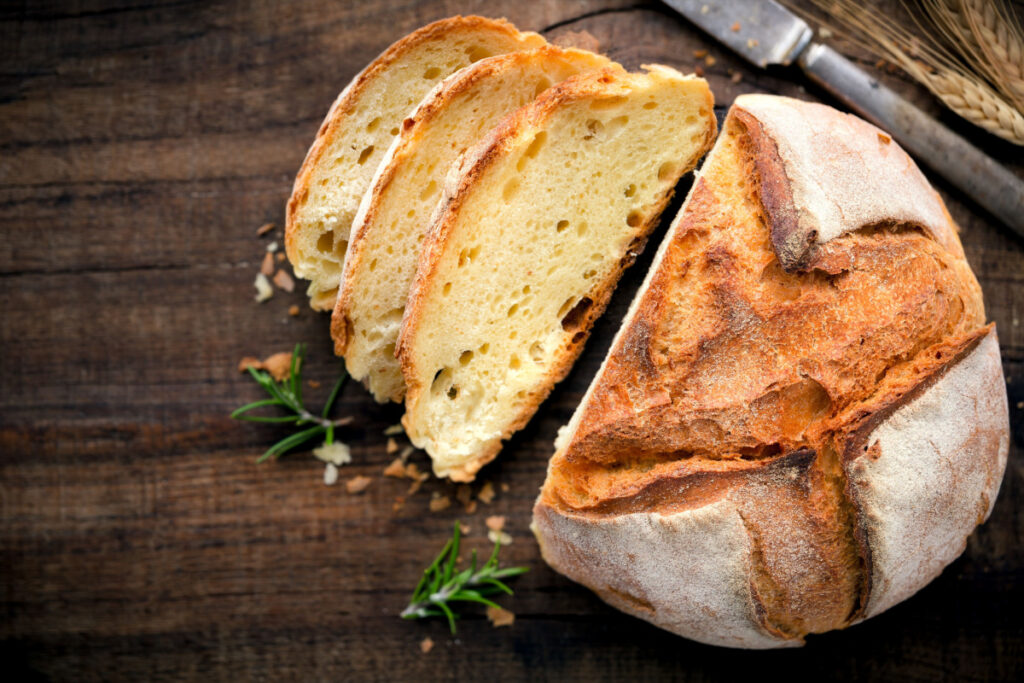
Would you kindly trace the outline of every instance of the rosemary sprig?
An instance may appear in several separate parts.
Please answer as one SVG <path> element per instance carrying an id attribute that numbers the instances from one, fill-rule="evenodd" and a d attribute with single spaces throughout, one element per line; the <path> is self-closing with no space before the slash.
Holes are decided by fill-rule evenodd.
<path id="1" fill-rule="evenodd" d="M 414 592 L 409 605 L 400 613 L 403 619 L 414 619 L 445 615 L 449 623 L 452 635 L 456 633 L 455 619 L 456 615 L 449 603 L 460 602 L 477 602 L 491 607 L 500 608 L 486 596 L 502 593 L 511 595 L 513 591 L 501 580 L 528 572 L 528 567 L 514 567 L 499 569 L 497 560 L 501 541 L 496 541 L 490 557 L 484 565 L 477 570 L 477 552 L 473 551 L 470 567 L 456 574 L 456 566 L 460 545 L 460 523 L 456 520 L 453 534 L 435 560 L 425 569 L 422 577 Z"/>
<path id="2" fill-rule="evenodd" d="M 289 376 L 281 382 L 276 381 L 268 372 L 249 367 L 248 372 L 263 389 L 269 394 L 270 398 L 250 403 L 239 408 L 231 414 L 230 418 L 253 422 L 291 424 L 298 427 L 312 425 L 278 441 L 269 448 L 256 461 L 262 462 L 272 457 L 277 458 L 287 452 L 323 434 L 325 445 L 333 444 L 335 428 L 349 424 L 353 418 L 329 419 L 328 415 L 347 377 L 347 373 L 343 370 L 319 416 L 306 409 L 302 397 L 302 368 L 305 356 L 305 345 L 300 343 L 296 346 L 291 358 Z M 249 411 L 266 406 L 279 406 L 293 414 L 279 417 L 248 415 Z"/>

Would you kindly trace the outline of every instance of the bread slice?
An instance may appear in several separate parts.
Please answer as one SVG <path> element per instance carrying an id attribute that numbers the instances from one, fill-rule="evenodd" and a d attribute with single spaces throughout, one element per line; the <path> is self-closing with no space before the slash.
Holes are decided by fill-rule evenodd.
<path id="1" fill-rule="evenodd" d="M 576 76 L 544 92 L 536 101 L 507 118 L 454 166 L 422 251 L 398 343 L 398 356 L 407 386 L 405 426 L 411 441 L 431 454 L 435 474 L 466 482 L 500 450 L 501 442 L 526 423 L 555 384 L 566 375 L 622 273 L 639 252 L 682 174 L 692 168 L 714 138 L 713 98 L 706 82 L 662 66 L 649 66 L 646 73 L 630 74 L 615 67 Z"/>
<path id="2" fill-rule="evenodd" d="M 397 41 L 353 79 L 334 102 L 299 172 L 287 205 L 285 242 L 287 253 L 296 275 L 311 281 L 308 291 L 312 308 L 332 311 L 343 266 L 352 219 L 378 165 L 399 130 L 402 120 L 435 84 L 457 70 L 486 57 L 545 45 L 544 38 L 534 33 L 521 33 L 507 21 L 457 16 L 432 23 Z"/>
<path id="3" fill-rule="evenodd" d="M 590 52 L 547 46 L 488 58 L 460 70 L 439 84 L 404 122 L 399 136 L 381 163 L 356 216 L 331 330 L 337 354 L 344 356 L 349 374 L 367 384 L 377 401 L 401 401 L 406 390 L 394 349 L 423 239 L 452 162 L 493 128 L 504 116 L 531 102 L 541 91 L 573 75 L 611 65 L 611 61 Z"/>
<path id="4" fill-rule="evenodd" d="M 722 130 L 587 394 L 560 435 L 533 518 L 545 561 L 616 607 L 685 637 L 720 646 L 765 648 L 799 645 L 806 634 L 842 628 L 878 613 L 922 588 L 964 549 L 967 536 L 991 511 L 1004 470 L 1009 439 L 1005 388 L 994 327 L 986 324 L 982 297 L 943 202 L 911 160 L 888 135 L 865 122 L 822 105 L 761 94 L 737 97 Z"/>

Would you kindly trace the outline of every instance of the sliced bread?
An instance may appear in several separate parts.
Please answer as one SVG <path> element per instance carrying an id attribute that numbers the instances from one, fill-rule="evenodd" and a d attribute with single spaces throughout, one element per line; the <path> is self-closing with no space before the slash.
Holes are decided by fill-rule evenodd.
<path id="1" fill-rule="evenodd" d="M 692 168 L 710 145 L 716 132 L 712 95 L 704 80 L 685 76 L 666 66 L 649 66 L 646 73 L 630 74 L 615 68 L 579 75 L 547 90 L 537 100 L 508 117 L 454 165 L 421 253 L 398 344 L 398 356 L 407 388 L 404 426 L 413 443 L 429 452 L 436 475 L 470 482 L 481 466 L 496 456 L 503 440 L 525 425 L 554 385 L 566 375 L 622 273 L 639 252 L 682 174 Z"/>
<path id="2" fill-rule="evenodd" d="M 344 356 L 349 374 L 367 384 L 377 401 L 401 401 L 406 391 L 401 371 L 394 353 L 404 309 L 417 264 L 420 248 L 451 163 L 481 138 L 506 115 L 531 102 L 541 91 L 576 74 L 609 66 L 611 61 L 590 52 L 548 46 L 486 58 L 454 74 L 435 87 L 401 126 L 401 132 L 380 165 L 355 217 L 331 330 L 337 354 Z"/>
<path id="3" fill-rule="evenodd" d="M 297 276 L 310 280 L 308 292 L 313 309 L 333 310 L 347 247 L 351 223 L 359 204 L 381 159 L 399 130 L 402 120 L 440 80 L 473 62 L 495 55 L 546 45 L 541 35 L 521 32 L 504 20 L 456 16 L 427 25 L 392 45 L 351 81 L 333 104 L 299 172 L 286 211 L 286 251 Z"/>

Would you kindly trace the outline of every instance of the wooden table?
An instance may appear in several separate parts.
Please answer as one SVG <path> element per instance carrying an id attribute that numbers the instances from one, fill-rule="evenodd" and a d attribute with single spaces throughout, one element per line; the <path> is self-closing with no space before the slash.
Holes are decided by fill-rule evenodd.
<path id="1" fill-rule="evenodd" d="M 970 540 L 966 553 L 917 596 L 863 625 L 812 639 L 802 650 L 767 653 L 720 650 L 680 639 L 611 609 L 543 564 L 526 526 L 557 428 L 570 418 L 653 252 L 651 248 L 627 276 L 576 369 L 483 476 L 499 489 L 495 501 L 469 516 L 460 507 L 429 513 L 431 494 L 453 495 L 454 486 L 432 479 L 396 513 L 392 505 L 408 483 L 380 476 L 390 456 L 382 430 L 400 417 L 397 406 L 376 406 L 357 385 L 345 388 L 338 413 L 357 416 L 346 436 L 355 459 L 342 476 L 367 475 L 374 481 L 361 496 L 322 484 L 323 465 L 305 453 L 257 467 L 253 458 L 282 432 L 229 420 L 229 411 L 261 394 L 236 368 L 239 359 L 309 343 L 308 375 L 326 386 L 311 391 L 317 403 L 338 370 L 327 336 L 328 319 L 305 308 L 301 288 L 255 304 L 253 280 L 271 235 L 260 239 L 255 228 L 268 221 L 280 224 L 293 177 L 330 101 L 353 74 L 396 38 L 432 20 L 463 11 L 501 16 L 549 36 L 585 28 L 626 67 L 655 60 L 692 71 L 695 49 L 708 48 L 717 61 L 702 68 L 723 107 L 741 92 L 764 91 L 829 100 L 786 70 L 757 74 L 663 7 L 608 0 L 532 2 L 145 2 L 96 1 L 34 4 L 0 10 L 0 499 L 0 571 L 3 607 L 0 640 L 7 675 L 79 679 L 215 678 L 432 680 L 445 678 L 562 680 L 631 679 L 735 680 L 777 672 L 833 679 L 1020 680 L 1024 673 L 1024 620 L 1019 609 L 1024 579 L 1024 426 L 1024 246 L 949 187 L 936 183 L 958 223 L 1001 339 L 1014 433 L 1009 466 L 992 518 Z M 502 553 L 506 561 L 531 566 L 505 604 L 518 615 L 512 628 L 495 629 L 474 609 L 451 639 L 443 623 L 411 623 L 397 619 L 424 564 L 439 549 L 456 517 L 470 525 L 469 546 L 486 548 L 484 517 L 506 514 L 514 543 Z M 1022 151 L 956 122 L 915 85 L 883 72 L 882 79 L 928 108 L 1020 173 Z M 425 656 L 418 645 L 428 635 L 437 645 Z"/>

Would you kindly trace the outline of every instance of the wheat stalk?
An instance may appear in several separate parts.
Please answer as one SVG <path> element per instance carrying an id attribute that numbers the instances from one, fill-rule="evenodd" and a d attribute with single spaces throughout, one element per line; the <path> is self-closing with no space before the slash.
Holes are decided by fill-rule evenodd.
<path id="1" fill-rule="evenodd" d="M 926 29 L 922 38 L 870 7 L 859 4 L 853 0 L 811 0 L 814 5 L 828 13 L 830 19 L 822 22 L 831 29 L 871 52 L 879 54 L 898 66 L 932 92 L 950 109 L 967 120 L 1016 145 L 1024 145 L 1024 115 L 980 77 L 972 73 Z M 957 24 L 946 26 L 946 36 L 959 35 L 963 25 L 958 18 Z M 977 33 L 972 43 L 981 48 Z"/>
<path id="2" fill-rule="evenodd" d="M 1012 10 L 990 0 L 960 0 L 963 15 L 995 76 L 990 76 L 990 80 L 1014 103 L 1019 110 L 1024 110 L 1024 34 Z"/>

